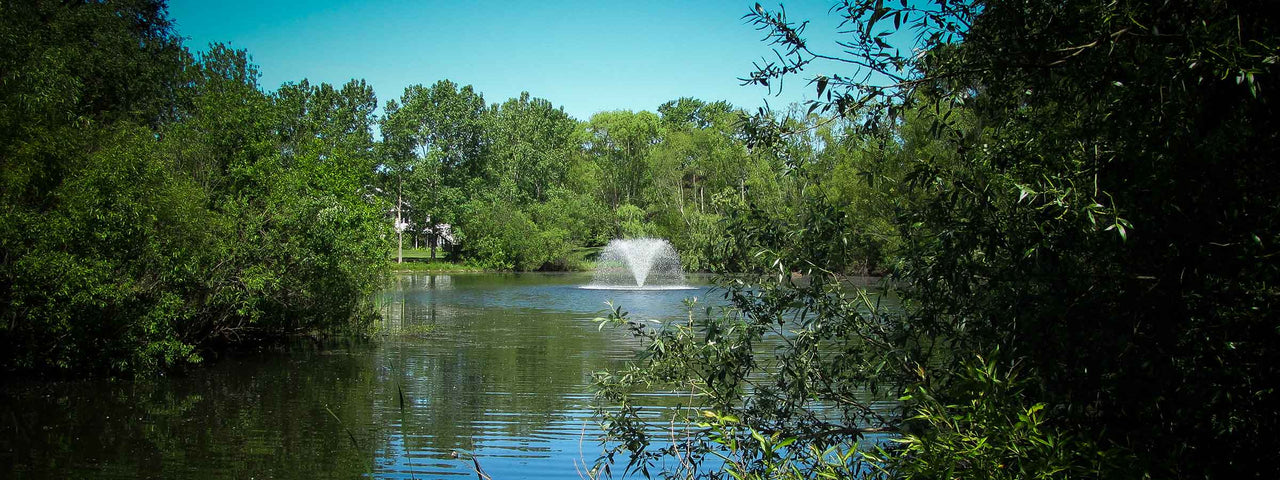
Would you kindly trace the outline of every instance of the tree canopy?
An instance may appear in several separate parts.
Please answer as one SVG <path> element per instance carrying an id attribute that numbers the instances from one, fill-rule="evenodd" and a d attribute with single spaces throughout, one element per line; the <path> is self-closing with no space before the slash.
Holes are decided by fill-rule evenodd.
<path id="1" fill-rule="evenodd" d="M 3 179 L 0 281 L 0 367 L 7 371 L 145 373 L 198 361 L 208 346 L 310 331 L 331 331 L 357 327 L 369 318 L 368 296 L 381 281 L 386 256 L 381 209 L 364 188 L 376 162 L 369 130 L 376 101 L 365 83 L 354 81 L 341 88 L 300 82 L 266 95 L 257 84 L 257 71 L 245 52 L 215 44 L 199 55 L 190 55 L 172 29 L 161 1 L 126 2 L 10 2 L 3 4 L 3 65 L 0 164 Z"/>

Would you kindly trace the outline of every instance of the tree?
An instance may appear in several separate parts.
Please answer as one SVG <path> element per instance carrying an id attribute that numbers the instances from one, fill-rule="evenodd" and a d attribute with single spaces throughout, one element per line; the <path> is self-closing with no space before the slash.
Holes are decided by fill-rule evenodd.
<path id="1" fill-rule="evenodd" d="M 189 54 L 171 29 L 161 2 L 29 2 L 0 4 L 0 42 L 4 42 L 0 113 L 0 179 L 3 183 L 0 243 L 0 367 L 9 372 L 144 374 L 200 361 L 200 352 L 219 343 L 269 338 L 304 331 L 333 332 L 369 319 L 368 296 L 379 280 L 385 260 L 375 207 L 361 194 L 372 173 L 368 127 L 375 104 L 371 90 L 357 81 L 338 91 L 329 86 L 288 85 L 274 98 L 257 88 L 257 70 L 245 52 L 214 45 L 199 55 Z"/>
<path id="2" fill-rule="evenodd" d="M 370 88 L 361 81 L 352 81 L 339 90 L 328 84 L 312 85 L 306 81 L 282 86 L 275 95 L 267 95 L 257 87 L 257 71 L 246 53 L 214 44 L 189 71 L 195 74 L 183 121 L 165 126 L 161 134 L 163 152 L 202 186 L 207 211 L 200 229 L 204 245 L 189 273 L 195 285 L 185 294 L 195 310 L 180 339 L 197 346 L 310 331 L 320 332 L 346 328 L 368 319 L 367 296 L 379 281 L 385 256 L 380 206 L 368 196 L 376 159 L 369 130 L 376 101 Z"/>
<path id="3" fill-rule="evenodd" d="M 527 271 L 536 270 L 558 260 L 563 261 L 569 247 L 569 232 L 554 225 L 541 225 L 534 223 L 529 214 L 504 199 L 490 197 L 473 198 L 466 207 L 469 213 L 465 233 L 467 237 L 465 247 L 470 254 L 490 268 Z"/>
<path id="4" fill-rule="evenodd" d="M 589 150 L 599 165 L 604 177 L 605 199 L 614 207 L 637 200 L 646 183 L 644 159 L 650 148 L 659 142 L 661 135 L 659 117 L 650 112 L 613 111 L 596 113 L 588 122 Z"/>
<path id="5" fill-rule="evenodd" d="M 468 86 L 461 87 L 447 80 L 440 80 L 428 88 L 418 85 L 407 87 L 401 99 L 398 114 L 406 117 L 409 137 L 415 154 L 421 159 L 436 155 L 440 164 L 440 174 L 445 185 L 456 188 L 464 187 L 467 179 L 478 177 L 483 171 L 487 146 L 484 120 L 487 110 L 483 97 Z"/>
<path id="6" fill-rule="evenodd" d="M 415 204 L 425 212 L 427 205 L 425 199 L 434 197 L 434 188 L 438 183 L 438 170 L 435 163 L 428 162 L 415 156 L 411 131 L 412 126 L 408 124 L 408 115 L 399 115 L 400 105 L 394 100 L 388 100 L 380 128 L 383 138 L 380 151 L 382 162 L 377 168 L 381 187 L 377 190 L 384 194 L 391 204 L 392 224 L 397 236 L 397 263 L 403 263 L 403 237 L 404 231 L 414 215 L 406 215 L 406 207 Z M 419 198 L 423 199 L 425 203 L 417 203 Z M 413 195 L 413 200 L 409 199 L 408 195 Z"/>
<path id="7" fill-rule="evenodd" d="M 665 128 L 663 139 L 664 155 L 680 157 L 679 165 L 682 176 L 681 182 L 689 185 L 692 200 L 696 201 L 699 212 L 705 212 L 708 198 L 707 191 L 717 192 L 729 187 L 734 187 L 740 196 L 745 196 L 746 162 L 746 151 L 739 135 L 738 122 L 740 114 L 726 102 L 721 101 L 709 103 L 687 97 L 665 103 L 659 108 Z M 683 207 L 683 186 L 679 198 Z"/>
<path id="8" fill-rule="evenodd" d="M 469 86 L 460 87 L 447 80 L 442 80 L 429 87 L 414 85 L 406 88 L 399 102 L 388 102 L 382 126 L 387 157 L 383 170 L 393 185 L 386 185 L 396 192 L 395 208 L 396 224 L 407 223 L 421 229 L 456 220 L 456 211 L 463 203 L 464 192 L 471 188 L 469 182 L 480 177 L 484 170 L 489 147 L 486 132 L 487 112 L 483 98 Z M 412 217 L 405 221 L 405 202 L 411 206 Z"/>
<path id="9" fill-rule="evenodd" d="M 549 186 L 563 184 L 571 159 L 580 154 L 583 142 L 583 133 L 578 127 L 578 123 L 561 109 L 554 108 L 548 100 L 530 97 L 526 91 L 520 97 L 510 99 L 493 110 L 490 132 L 492 149 L 491 176 L 501 184 L 508 181 L 514 188 L 515 201 L 546 201 Z"/>
<path id="10" fill-rule="evenodd" d="M 861 151 L 889 164 L 883 183 L 902 250 L 895 253 L 900 312 L 882 312 L 872 295 L 849 289 L 839 271 L 852 254 L 846 241 L 857 237 L 839 204 L 807 202 L 801 223 L 772 225 L 750 210 L 729 227 L 732 235 L 748 237 L 775 277 L 732 292 L 739 316 L 708 318 L 695 329 L 640 330 L 653 341 L 648 367 L 628 379 L 697 386 L 717 415 L 740 419 L 735 437 L 715 436 L 713 427 L 691 447 L 694 454 L 760 438 L 794 438 L 790 452 L 843 448 L 873 429 L 908 430 L 909 448 L 861 457 L 889 476 L 1069 476 L 1074 474 L 1184 478 L 1226 475 L 1266 478 L 1278 473 L 1268 457 L 1279 418 L 1274 409 L 1280 336 L 1272 321 L 1277 267 L 1268 257 L 1277 239 L 1276 114 L 1267 81 L 1274 72 L 1280 38 L 1261 2 L 938 2 L 930 4 L 845 1 L 832 10 L 843 18 L 847 39 L 832 56 L 805 42 L 802 25 L 757 5 L 747 15 L 777 47 L 779 61 L 765 62 L 744 80 L 763 86 L 830 61 L 842 72 L 812 76 L 810 111 L 839 116 L 856 124 Z M 800 130 L 759 117 L 745 128 L 765 147 Z M 997 463 L 979 464 L 959 439 L 967 435 L 998 443 Z M 909 392 L 896 415 L 883 415 L 855 393 L 866 389 L 888 399 Z M 605 396 L 622 401 L 633 385 L 624 375 L 603 378 Z M 982 389 L 1002 372 L 1018 371 L 1018 388 Z M 774 354 L 749 353 L 766 337 L 781 338 L 784 348 Z M 638 420 L 624 406 L 613 419 L 619 433 Z M 996 436 L 1033 424 L 1039 439 Z M 793 464 L 822 468 L 828 456 L 795 457 Z M 747 455 L 745 464 L 765 468 L 779 457 Z M 900 48 L 903 37 L 921 40 L 914 48 Z M 792 282 L 790 272 L 807 273 L 806 282 Z M 1045 452 L 1044 441 L 1069 449 Z M 983 368 L 968 368 L 981 355 Z"/>
<path id="11" fill-rule="evenodd" d="M 189 208 L 200 201 L 188 183 L 175 178 L 154 151 L 156 141 L 150 129 L 172 119 L 186 55 L 164 12 L 163 4 L 147 0 L 117 3 L 7 2 L 0 6 L 0 162 L 0 352 L 0 367 L 6 371 L 63 370 L 127 371 L 181 363 L 196 358 L 190 346 L 173 339 L 174 328 L 180 328 L 186 312 L 180 296 L 182 280 L 171 279 L 190 265 L 179 253 L 196 251 L 199 244 L 184 233 L 186 222 L 200 218 Z"/>
<path id="12" fill-rule="evenodd" d="M 736 112 L 732 105 L 725 101 L 706 102 L 692 97 L 682 97 L 678 99 L 666 102 L 658 107 L 658 112 L 665 124 L 678 128 L 696 128 L 700 129 L 711 128 L 735 128 L 733 124 L 737 118 Z"/>

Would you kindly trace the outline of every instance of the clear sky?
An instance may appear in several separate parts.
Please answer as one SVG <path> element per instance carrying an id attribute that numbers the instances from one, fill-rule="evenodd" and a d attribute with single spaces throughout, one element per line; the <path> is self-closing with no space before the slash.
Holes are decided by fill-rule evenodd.
<path id="1" fill-rule="evenodd" d="M 687 95 L 705 100 L 724 100 L 751 110 L 767 101 L 775 108 L 800 100 L 811 90 L 800 80 L 787 83 L 782 96 L 773 96 L 761 86 L 741 86 L 738 78 L 749 73 L 753 61 L 772 55 L 761 34 L 741 18 L 753 2 L 733 0 L 681 1 L 418 1 L 268 0 L 169 0 L 170 16 L 191 50 L 204 50 L 210 42 L 223 42 L 247 50 L 262 72 L 261 85 L 271 91 L 284 82 L 302 80 L 340 84 L 352 78 L 364 78 L 376 91 L 380 104 L 400 96 L 406 86 L 446 79 L 476 88 L 489 103 L 501 102 L 524 91 L 546 99 L 580 120 L 605 109 L 655 110 L 661 103 Z M 794 19 L 810 19 L 811 45 L 826 45 L 829 52 L 836 21 L 828 13 L 830 1 L 787 2 L 787 14 Z"/>

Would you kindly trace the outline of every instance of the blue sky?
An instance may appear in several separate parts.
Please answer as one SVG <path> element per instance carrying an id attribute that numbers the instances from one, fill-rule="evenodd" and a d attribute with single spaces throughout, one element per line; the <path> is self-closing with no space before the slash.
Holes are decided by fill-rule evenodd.
<path id="1" fill-rule="evenodd" d="M 341 84 L 352 78 L 363 78 L 373 86 L 381 103 L 400 96 L 406 86 L 445 79 L 474 86 L 490 104 L 527 92 L 549 100 L 581 120 L 595 112 L 614 109 L 655 110 L 659 104 L 685 95 L 708 100 L 727 100 L 737 106 L 753 109 L 767 101 L 776 108 L 801 100 L 811 91 L 802 81 L 792 80 L 778 97 L 761 87 L 741 86 L 738 79 L 750 72 L 752 62 L 771 54 L 759 33 L 741 19 L 752 2 L 734 0 L 689 2 L 667 1 L 596 2 L 402 1 L 364 2 L 333 0 L 245 1 L 171 0 L 168 12 L 191 49 L 203 51 L 210 42 L 223 42 L 248 51 L 262 72 L 262 88 L 272 91 L 283 82 L 303 80 Z M 811 46 L 826 45 L 829 52 L 836 19 L 828 15 L 829 1 L 787 2 L 787 14 L 794 19 L 810 19 Z"/>

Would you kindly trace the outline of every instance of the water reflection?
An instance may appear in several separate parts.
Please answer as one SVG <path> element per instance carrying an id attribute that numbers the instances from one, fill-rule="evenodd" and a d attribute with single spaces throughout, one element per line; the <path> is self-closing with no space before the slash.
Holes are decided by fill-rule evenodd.
<path id="1" fill-rule="evenodd" d="M 0 411 L 9 412 L 0 433 L 0 460 L 14 478 L 195 478 L 304 477 L 303 471 L 326 477 L 351 477 L 371 470 L 374 464 L 362 448 L 355 448 L 326 408 L 342 419 L 371 419 L 372 405 L 363 399 L 373 380 L 371 356 L 343 353 L 369 351 L 364 344 L 300 345 L 288 356 L 226 359 L 186 377 L 143 382 L 91 382 L 7 384 L 0 398 Z M 356 433 L 367 438 L 370 431 Z"/>
<path id="2" fill-rule="evenodd" d="M 673 292 L 589 292 L 577 288 L 586 278 L 572 275 L 483 275 L 437 276 L 403 276 L 383 299 L 389 337 L 377 367 L 383 377 L 379 421 L 392 428 L 380 457 L 378 475 L 471 474 L 470 464 L 449 461 L 451 451 L 461 450 L 479 455 L 486 471 L 495 478 L 576 478 L 574 460 L 590 462 L 598 453 L 598 428 L 591 418 L 590 375 L 634 357 L 636 345 L 619 331 L 598 329 L 592 319 L 602 314 L 605 299 L 624 304 L 634 315 L 649 318 L 682 315 L 684 295 Z M 396 387 L 404 388 L 407 407 L 402 413 L 391 401 L 398 402 Z M 429 332 L 397 337 L 396 332 Z"/>
<path id="3" fill-rule="evenodd" d="M 590 373 L 619 365 L 634 356 L 636 345 L 619 330 L 599 330 L 591 319 L 603 314 L 605 300 L 613 300 L 641 318 L 682 316 L 685 296 L 714 296 L 709 291 L 659 292 L 594 291 L 578 289 L 590 276 L 570 275 L 415 275 L 398 277 L 378 301 L 385 318 L 375 340 L 329 343 L 301 342 L 288 350 L 229 355 L 186 375 L 143 382 L 6 382 L 0 393 L 0 464 L 12 478 L 350 478 L 356 476 L 396 478 L 473 475 L 471 464 L 451 457 L 451 452 L 475 453 L 494 479 L 576 478 L 575 459 L 593 460 L 598 453 L 598 429 L 591 417 Z M 656 395 L 655 404 L 670 403 Z"/>

